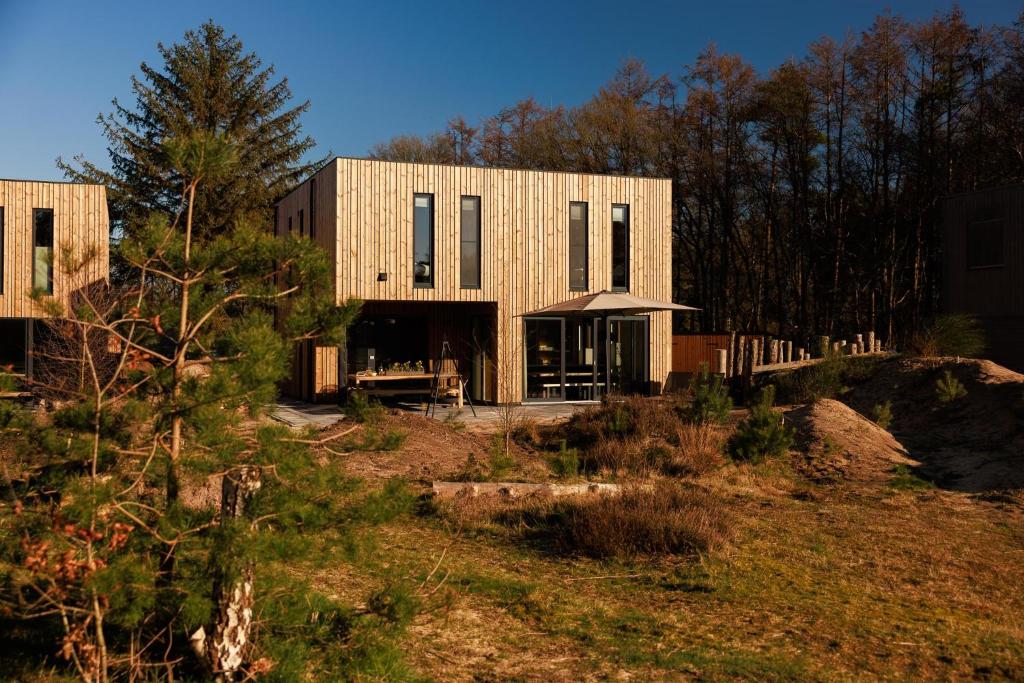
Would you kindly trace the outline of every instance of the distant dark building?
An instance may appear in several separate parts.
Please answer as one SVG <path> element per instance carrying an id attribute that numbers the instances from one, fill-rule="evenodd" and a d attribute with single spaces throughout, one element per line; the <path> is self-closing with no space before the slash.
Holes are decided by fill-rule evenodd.
<path id="1" fill-rule="evenodd" d="M 967 313 L 977 317 L 984 327 L 988 341 L 987 357 L 1007 367 L 1024 373 L 1024 185 L 1016 185 L 950 196 L 945 200 L 943 229 L 945 252 L 944 310 L 953 313 Z"/>

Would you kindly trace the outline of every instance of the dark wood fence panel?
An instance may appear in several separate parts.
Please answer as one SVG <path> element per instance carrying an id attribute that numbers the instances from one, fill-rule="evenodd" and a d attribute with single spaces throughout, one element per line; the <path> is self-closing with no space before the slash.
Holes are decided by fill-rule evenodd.
<path id="1" fill-rule="evenodd" d="M 730 334 L 695 334 L 693 335 L 674 335 L 672 343 L 672 373 L 683 373 L 690 374 L 698 372 L 702 364 L 706 363 L 713 372 L 715 365 L 715 349 L 729 349 L 730 341 Z"/>

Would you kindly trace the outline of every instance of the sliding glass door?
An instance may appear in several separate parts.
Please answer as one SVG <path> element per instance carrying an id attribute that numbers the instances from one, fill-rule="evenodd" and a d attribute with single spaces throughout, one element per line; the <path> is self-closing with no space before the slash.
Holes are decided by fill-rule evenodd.
<path id="1" fill-rule="evenodd" d="M 524 318 L 524 401 L 575 401 L 598 400 L 604 393 L 623 394 L 645 394 L 648 390 L 649 319 L 645 316 L 616 316 L 605 318 L 583 317 L 548 318 Z"/>
<path id="2" fill-rule="evenodd" d="M 646 394 L 648 390 L 648 359 L 649 339 L 648 320 L 647 316 L 617 316 L 607 318 L 607 371 L 609 392 L 620 394 Z"/>
<path id="3" fill-rule="evenodd" d="M 525 390 L 524 399 L 528 401 L 547 400 L 563 400 L 563 383 L 565 326 L 563 318 L 524 318 L 525 369 Z"/>

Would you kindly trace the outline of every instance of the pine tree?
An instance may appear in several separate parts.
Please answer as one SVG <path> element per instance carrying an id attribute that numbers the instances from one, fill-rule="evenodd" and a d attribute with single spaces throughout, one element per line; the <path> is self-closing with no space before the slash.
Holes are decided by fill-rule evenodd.
<path id="1" fill-rule="evenodd" d="M 785 454 L 794 443 L 795 431 L 786 425 L 783 416 L 773 411 L 775 385 L 768 385 L 762 389 L 757 400 L 751 407 L 748 418 L 740 423 L 728 444 L 728 452 L 735 460 L 758 461 L 771 457 L 779 457 Z"/>
<path id="2" fill-rule="evenodd" d="M 132 277 L 119 285 L 83 289 L 67 309 L 54 300 L 38 299 L 66 332 L 54 355 L 78 382 L 64 386 L 54 414 L 46 418 L 5 405 L 0 406 L 0 432 L 22 455 L 25 474 L 10 488 L 14 502 L 0 508 L 0 571 L 0 610 L 26 617 L 59 617 L 64 636 L 61 652 L 85 681 L 102 681 L 145 662 L 181 660 L 183 652 L 173 651 L 174 632 L 188 631 L 206 676 L 235 681 L 238 673 L 268 666 L 254 663 L 251 630 L 258 564 L 276 559 L 309 530 L 343 517 L 340 475 L 317 465 L 307 440 L 261 417 L 287 370 L 292 341 L 315 338 L 326 344 L 339 343 L 359 304 L 336 306 L 330 287 L 327 254 L 308 239 L 276 236 L 245 220 L 234 221 L 223 233 L 198 230 L 191 199 L 207 184 L 232 173 L 238 155 L 224 137 L 196 133 L 164 142 L 164 154 L 182 182 L 174 221 L 157 212 L 118 247 Z M 213 509 L 183 504 L 181 487 L 200 483 L 212 476 L 221 480 L 220 502 Z M 70 248 L 62 248 L 56 264 L 69 279 L 85 270 Z M 276 322 L 275 307 L 287 303 Z"/>
<path id="3" fill-rule="evenodd" d="M 58 165 L 72 180 L 98 183 L 108 186 L 113 221 L 126 235 L 145 223 L 154 210 L 172 219 L 179 206 L 182 177 L 165 154 L 164 143 L 172 138 L 186 139 L 197 133 L 219 135 L 231 141 L 237 155 L 230 172 L 204 184 L 198 189 L 191 207 L 198 231 L 223 232 L 232 222 L 244 217 L 270 226 L 272 205 L 324 161 L 303 161 L 315 142 L 301 131 L 301 115 L 309 109 L 309 101 L 293 106 L 287 79 L 276 80 L 273 67 L 264 67 L 256 54 L 244 52 L 242 41 L 211 21 L 185 34 L 183 42 L 168 46 L 158 44 L 162 65 L 141 64 L 141 75 L 132 77 L 135 107 L 113 100 L 114 111 L 98 119 L 108 143 L 110 170 L 78 156 L 74 165 L 59 158 Z"/>

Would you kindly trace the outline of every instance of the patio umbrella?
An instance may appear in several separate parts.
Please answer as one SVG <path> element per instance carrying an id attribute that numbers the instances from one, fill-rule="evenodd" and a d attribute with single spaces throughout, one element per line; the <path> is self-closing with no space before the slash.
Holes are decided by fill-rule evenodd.
<path id="1" fill-rule="evenodd" d="M 632 315 L 660 311 L 696 311 L 700 309 L 689 306 L 639 297 L 623 292 L 611 292 L 607 290 L 572 299 L 524 314 L 528 316 L 545 316 L 584 315 L 602 316 L 616 314 Z"/>

